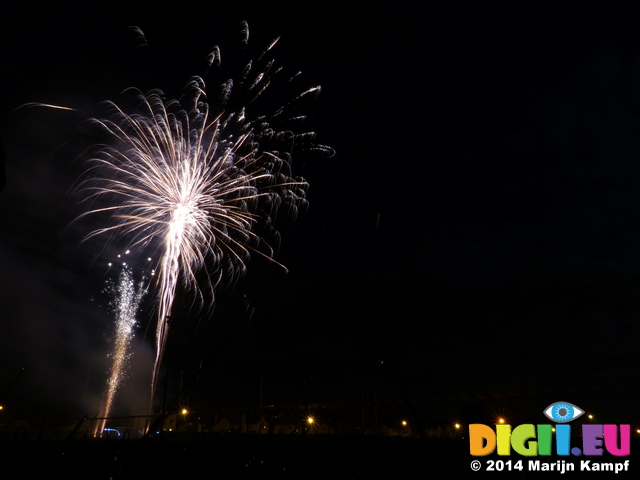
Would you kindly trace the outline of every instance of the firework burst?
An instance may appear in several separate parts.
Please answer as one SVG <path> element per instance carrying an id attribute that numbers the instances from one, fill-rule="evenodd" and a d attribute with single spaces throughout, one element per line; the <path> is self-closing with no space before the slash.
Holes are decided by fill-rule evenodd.
<path id="1" fill-rule="evenodd" d="M 294 134 L 289 130 L 277 131 L 270 124 L 289 115 L 289 108 L 304 96 L 316 93 L 319 87 L 308 88 L 270 116 L 248 117 L 245 106 L 231 108 L 235 88 L 232 79 L 222 83 L 215 113 L 211 113 L 206 97 L 204 79 L 194 76 L 186 88 L 182 101 L 166 101 L 162 92 L 156 89 L 145 95 L 137 91 L 138 109 L 129 114 L 112 102 L 106 102 L 112 112 L 107 119 L 95 120 L 109 135 L 110 141 L 93 156 L 84 186 L 87 198 L 108 197 L 109 204 L 86 213 L 108 212 L 115 222 L 92 232 L 89 236 L 112 232 L 127 238 L 132 246 L 145 247 L 150 245 L 159 250 L 159 262 L 157 266 L 157 293 L 156 358 L 152 378 L 152 399 L 157 384 L 158 374 L 165 347 L 177 289 L 181 283 L 204 299 L 213 299 L 214 290 L 223 278 L 234 279 L 243 274 L 251 253 L 256 252 L 273 261 L 273 251 L 262 235 L 267 230 L 273 230 L 272 217 L 284 206 L 295 216 L 306 204 L 307 181 L 291 174 L 291 152 L 296 145 L 329 152 L 327 147 L 315 145 L 313 133 Z M 257 70 L 252 62 L 247 63 L 237 83 L 243 90 L 243 99 L 250 104 L 260 97 L 280 70 L 264 54 L 259 57 L 262 68 Z M 211 295 L 202 293 L 196 274 L 204 270 Z M 220 62 L 219 50 L 215 49 L 208 59 L 209 66 Z"/>

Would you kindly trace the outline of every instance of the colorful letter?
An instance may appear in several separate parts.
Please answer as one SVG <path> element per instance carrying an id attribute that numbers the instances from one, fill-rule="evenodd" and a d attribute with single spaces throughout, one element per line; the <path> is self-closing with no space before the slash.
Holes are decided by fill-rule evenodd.
<path id="1" fill-rule="evenodd" d="M 483 424 L 469 424 L 469 431 L 470 453 L 473 456 L 485 456 L 493 453 L 496 447 L 496 435 L 492 428 Z"/>
<path id="2" fill-rule="evenodd" d="M 515 427 L 511 436 L 511 445 L 518 454 L 525 456 L 537 456 L 537 447 L 538 443 L 535 441 L 536 437 L 536 433 L 535 426 L 531 424 L 525 424 Z"/>
<path id="3" fill-rule="evenodd" d="M 570 445 L 571 427 L 569 424 L 560 424 L 556 426 L 556 451 L 557 455 L 564 456 L 569 456 Z"/>
<path id="4" fill-rule="evenodd" d="M 552 428 L 550 424 L 541 424 L 537 426 L 537 430 L 538 452 L 539 455 L 551 455 L 552 433 Z"/>
<path id="5" fill-rule="evenodd" d="M 630 425 L 620 425 L 620 448 L 618 448 L 617 435 L 617 425 L 604 425 L 604 441 L 607 451 L 611 454 L 617 456 L 626 456 L 630 455 Z"/>
<path id="6" fill-rule="evenodd" d="M 602 443 L 603 431 L 603 425 L 597 425 L 585 424 L 583 427 L 583 453 L 586 455 L 603 455 Z"/>
<path id="7" fill-rule="evenodd" d="M 510 455 L 511 451 L 511 426 L 507 424 L 496 425 L 497 441 L 497 454 L 500 455 L 506 456 Z"/>

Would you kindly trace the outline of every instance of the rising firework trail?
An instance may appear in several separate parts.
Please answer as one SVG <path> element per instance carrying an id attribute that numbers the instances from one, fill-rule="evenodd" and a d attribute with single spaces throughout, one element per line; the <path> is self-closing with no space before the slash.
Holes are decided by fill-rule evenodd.
<path id="1" fill-rule="evenodd" d="M 103 419 L 99 427 L 98 433 L 102 433 L 104 429 L 114 400 L 117 392 L 125 379 L 130 357 L 130 344 L 135 332 L 137 322 L 136 317 L 142 300 L 147 291 L 147 283 L 146 279 L 136 283 L 130 268 L 123 263 L 117 283 L 109 283 L 107 288 L 108 292 L 113 298 L 113 311 L 115 315 L 116 325 L 115 337 L 112 351 L 110 355 L 112 363 L 107 385 L 107 390 L 104 403 L 103 414 Z"/>
<path id="2" fill-rule="evenodd" d="M 192 77 L 181 100 L 166 101 L 163 92 L 155 90 L 145 95 L 135 90 L 139 107 L 134 113 L 128 113 L 113 102 L 106 102 L 112 113 L 107 119 L 95 120 L 112 139 L 94 155 L 83 186 L 90 199 L 106 198 L 109 204 L 90 210 L 87 214 L 106 212 L 111 214 L 114 222 L 93 232 L 89 236 L 112 232 L 127 238 L 131 246 L 158 248 L 157 283 L 156 357 L 152 377 L 152 400 L 157 386 L 158 376 L 179 284 L 197 293 L 201 300 L 213 299 L 214 289 L 222 279 L 235 279 L 244 273 L 251 253 L 257 253 L 273 261 L 273 250 L 262 235 L 276 234 L 272 221 L 279 209 L 284 207 L 294 216 L 306 203 L 307 181 L 291 174 L 291 152 L 298 148 L 331 152 L 329 148 L 315 144 L 313 132 L 294 134 L 289 128 L 278 130 L 271 124 L 294 123 L 302 118 L 294 112 L 300 100 L 319 91 L 319 87 L 308 88 L 269 115 L 261 114 L 252 119 L 248 112 L 281 71 L 268 56 L 277 40 L 268 47 L 255 64 L 249 60 L 238 79 L 223 81 L 216 101 L 210 105 L 206 100 L 205 81 L 200 77 Z M 196 276 L 201 269 L 205 274 L 210 295 L 203 293 Z M 220 51 L 216 47 L 207 59 L 209 67 L 220 63 Z M 243 24 L 244 41 L 248 40 L 248 28 Z"/>

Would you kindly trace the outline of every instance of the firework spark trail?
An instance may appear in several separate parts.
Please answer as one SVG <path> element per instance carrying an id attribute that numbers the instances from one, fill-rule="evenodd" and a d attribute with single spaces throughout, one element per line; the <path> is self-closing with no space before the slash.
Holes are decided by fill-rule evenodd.
<path id="1" fill-rule="evenodd" d="M 129 349 L 136 325 L 136 316 L 140 303 L 147 291 L 144 280 L 136 284 L 128 267 L 124 266 L 119 275 L 117 284 L 112 284 L 108 288 L 113 296 L 114 311 L 116 318 L 116 327 L 115 340 L 112 355 L 112 364 L 108 381 L 103 413 L 104 418 L 99 427 L 98 433 L 103 433 L 115 396 L 125 377 L 130 356 Z"/>
<path id="2" fill-rule="evenodd" d="M 298 208 L 306 205 L 306 181 L 291 176 L 289 151 L 298 143 L 327 152 L 329 148 L 312 144 L 313 133 L 294 134 L 289 131 L 276 131 L 269 124 L 269 119 L 263 116 L 249 120 L 244 107 L 233 110 L 226 104 L 234 93 L 231 79 L 221 85 L 221 112 L 210 117 L 208 103 L 204 102 L 205 86 L 201 77 L 193 77 L 185 92 L 190 100 L 188 107 L 177 101 L 164 101 L 162 91 L 156 90 L 146 95 L 139 94 L 140 113 L 127 114 L 114 103 L 106 102 L 114 110 L 111 119 L 95 121 L 112 136 L 112 146 L 104 146 L 91 161 L 90 178 L 83 185 L 88 191 L 87 198 L 109 196 L 114 204 L 85 213 L 109 212 L 118 222 L 95 231 L 88 236 L 114 231 L 130 238 L 131 245 L 144 246 L 161 242 L 157 289 L 156 357 L 152 378 L 152 402 L 172 316 L 176 292 L 181 279 L 204 300 L 204 296 L 196 279 L 196 271 L 205 269 L 212 300 L 215 288 L 223 277 L 235 278 L 244 273 L 251 252 L 256 252 L 273 261 L 273 251 L 256 228 L 273 229 L 270 219 L 283 204 L 295 215 Z M 243 71 L 239 84 L 248 84 L 246 95 L 251 103 L 260 96 L 280 69 L 273 69 L 271 59 L 261 71 L 249 80 L 249 75 L 254 67 L 250 61 Z M 273 114 L 271 118 L 283 117 L 289 105 L 306 95 L 318 91 L 316 87 L 307 90 Z"/>

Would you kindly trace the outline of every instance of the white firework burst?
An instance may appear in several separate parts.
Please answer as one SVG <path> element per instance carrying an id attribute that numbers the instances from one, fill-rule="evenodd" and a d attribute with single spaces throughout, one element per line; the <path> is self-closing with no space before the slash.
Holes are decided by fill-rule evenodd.
<path id="1" fill-rule="evenodd" d="M 223 278 L 236 278 L 244 273 L 251 252 L 257 252 L 273 261 L 273 251 L 261 235 L 257 226 L 272 228 L 271 219 L 284 204 L 293 215 L 306 204 L 305 193 L 308 186 L 304 179 L 292 176 L 290 152 L 294 144 L 308 144 L 314 149 L 329 151 L 327 147 L 313 145 L 313 133 L 294 134 L 289 131 L 277 131 L 270 126 L 271 119 L 286 116 L 286 107 L 278 110 L 270 117 L 247 118 L 245 105 L 233 110 L 228 105 L 234 87 L 232 80 L 222 83 L 218 113 L 211 114 L 206 98 L 204 80 L 194 76 L 185 91 L 186 101 L 166 101 L 162 92 L 157 89 L 145 95 L 138 92 L 139 105 L 135 113 L 127 113 L 113 102 L 106 102 L 112 111 L 108 119 L 95 120 L 111 137 L 91 159 L 87 178 L 82 184 L 87 198 L 108 197 L 109 204 L 84 213 L 110 212 L 115 221 L 91 233 L 89 237 L 111 231 L 129 240 L 131 246 L 153 246 L 161 250 L 156 271 L 158 299 L 156 337 L 156 359 L 152 379 L 152 397 L 156 387 L 159 368 L 167 339 L 170 319 L 174 313 L 174 300 L 179 283 L 205 298 L 196 279 L 197 271 L 204 270 L 213 299 L 213 291 Z M 272 59 L 255 75 L 250 73 L 254 67 L 250 61 L 244 69 L 240 81 L 250 102 L 261 96 L 279 69 L 274 69 Z M 316 87 L 299 94 L 296 99 L 317 91 Z M 219 58 L 219 51 L 215 50 L 214 58 Z"/>

